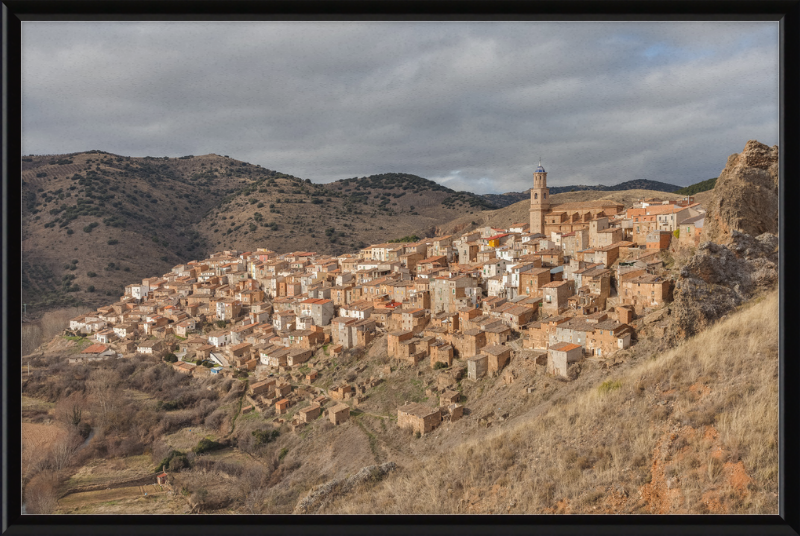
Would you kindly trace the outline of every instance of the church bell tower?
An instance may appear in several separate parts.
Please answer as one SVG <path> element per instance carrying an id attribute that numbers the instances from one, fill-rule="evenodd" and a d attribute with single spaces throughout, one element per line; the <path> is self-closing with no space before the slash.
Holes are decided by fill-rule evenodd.
<path id="1" fill-rule="evenodd" d="M 530 233 L 540 233 L 545 234 L 545 215 L 548 211 L 550 207 L 550 202 L 548 198 L 549 191 L 546 180 L 547 173 L 541 164 L 541 160 L 539 160 L 539 164 L 533 174 L 533 187 L 531 191 L 530 224 Z"/>

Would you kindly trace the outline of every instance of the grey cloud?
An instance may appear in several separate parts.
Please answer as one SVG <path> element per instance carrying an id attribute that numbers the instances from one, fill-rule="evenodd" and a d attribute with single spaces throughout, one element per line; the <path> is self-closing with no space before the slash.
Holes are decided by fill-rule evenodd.
<path id="1" fill-rule="evenodd" d="M 611 184 L 640 177 L 685 185 L 717 175 L 729 153 L 741 151 L 747 139 L 778 143 L 778 23 L 372 23 L 25 23 L 23 27 L 23 152 L 50 153 L 98 149 L 129 155 L 175 156 L 216 152 L 320 182 L 391 171 L 405 171 L 441 181 L 446 186 L 483 193 L 527 189 L 537 158 L 542 155 L 552 184 Z"/>

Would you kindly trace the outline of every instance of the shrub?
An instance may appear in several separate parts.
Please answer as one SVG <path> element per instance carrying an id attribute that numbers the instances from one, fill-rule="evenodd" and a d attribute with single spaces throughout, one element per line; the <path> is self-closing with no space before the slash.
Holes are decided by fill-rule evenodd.
<path id="1" fill-rule="evenodd" d="M 607 380 L 598 387 L 598 391 L 600 394 L 604 394 L 614 390 L 620 389 L 622 385 L 622 382 L 618 380 Z"/>
<path id="2" fill-rule="evenodd" d="M 118 240 L 116 239 L 109 239 L 107 242 L 108 245 L 114 245 L 118 244 Z"/>
<path id="3" fill-rule="evenodd" d="M 280 434 L 279 430 L 254 430 L 250 433 L 255 439 L 256 445 L 265 445 L 272 442 L 277 439 Z"/>
<path id="4" fill-rule="evenodd" d="M 67 234 L 70 235 L 74 233 L 75 232 L 71 229 L 67 229 Z"/>
<path id="5" fill-rule="evenodd" d="M 172 450 L 159 464 L 156 468 L 156 471 L 162 471 L 165 467 L 169 467 L 170 471 L 175 471 L 188 466 L 188 461 L 186 457 L 185 453 L 177 450 Z M 176 463 L 174 469 L 172 462 L 177 459 L 181 459 L 181 461 Z"/>
<path id="6" fill-rule="evenodd" d="M 434 370 L 437 370 L 447 368 L 448 366 L 446 363 L 437 361 L 434 365 Z"/>
<path id="7" fill-rule="evenodd" d="M 200 454 L 208 451 L 215 450 L 219 449 L 225 446 L 221 443 L 211 440 L 207 438 L 203 438 L 192 450 L 197 454 Z"/>
<path id="8" fill-rule="evenodd" d="M 285 447 L 281 449 L 278 459 L 281 460 L 288 454 L 288 448 Z"/>
<path id="9" fill-rule="evenodd" d="M 168 362 L 169 363 L 174 363 L 178 361 L 178 360 L 177 356 L 173 353 L 169 353 L 164 357 L 164 361 Z"/>
<path id="10" fill-rule="evenodd" d="M 87 276 L 91 278 L 95 277 L 98 275 L 94 272 L 92 271 L 88 271 L 90 272 L 87 272 Z"/>
<path id="11" fill-rule="evenodd" d="M 95 287 L 92 285 L 91 285 L 87 287 L 87 292 L 91 292 L 90 293 L 95 291 Z"/>

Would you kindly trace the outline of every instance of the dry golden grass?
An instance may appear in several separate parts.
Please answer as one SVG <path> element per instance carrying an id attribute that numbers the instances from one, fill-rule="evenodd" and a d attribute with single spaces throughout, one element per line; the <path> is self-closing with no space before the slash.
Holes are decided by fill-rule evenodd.
<path id="1" fill-rule="evenodd" d="M 726 513 L 760 514 L 777 513 L 778 435 L 778 291 L 772 291 L 680 346 L 654 357 L 639 357 L 639 363 L 607 379 L 619 388 L 588 388 L 574 398 L 555 405 L 539 418 L 521 418 L 515 426 L 465 442 L 450 452 L 434 453 L 409 465 L 369 488 L 334 499 L 321 513 L 388 513 L 411 514 L 459 513 Z"/>

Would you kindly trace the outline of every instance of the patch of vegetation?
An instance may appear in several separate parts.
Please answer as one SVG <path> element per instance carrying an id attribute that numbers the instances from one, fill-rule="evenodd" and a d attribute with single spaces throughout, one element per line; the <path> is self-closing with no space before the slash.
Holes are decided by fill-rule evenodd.
<path id="1" fill-rule="evenodd" d="M 714 189 L 716 182 L 718 178 L 711 178 L 680 189 L 672 193 L 688 196 Z"/>
<path id="2" fill-rule="evenodd" d="M 274 441 L 279 437 L 280 433 L 278 430 L 254 430 L 250 433 L 255 439 L 256 445 L 265 445 L 270 443 Z"/>
<path id="3" fill-rule="evenodd" d="M 225 445 L 216 441 L 206 438 L 202 438 L 198 443 L 192 450 L 197 454 L 219 449 L 225 447 Z"/>
<path id="4" fill-rule="evenodd" d="M 598 391 L 601 395 L 621 388 L 622 384 L 621 380 L 607 380 L 598 387 Z"/>

